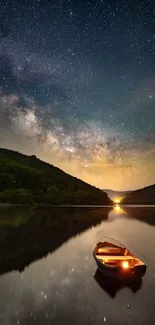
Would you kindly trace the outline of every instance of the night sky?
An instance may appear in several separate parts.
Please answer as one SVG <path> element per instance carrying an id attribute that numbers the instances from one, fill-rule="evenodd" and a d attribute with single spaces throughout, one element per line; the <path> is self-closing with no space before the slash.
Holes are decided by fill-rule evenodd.
<path id="1" fill-rule="evenodd" d="M 15 1 L 1 0 L 0 5 L 0 147 L 10 148 L 28 154 L 32 154 L 59 167 L 67 172 L 101 188 L 124 189 L 134 189 L 155 183 L 155 33 L 155 4 L 153 0 L 142 1 L 66 0 Z"/>

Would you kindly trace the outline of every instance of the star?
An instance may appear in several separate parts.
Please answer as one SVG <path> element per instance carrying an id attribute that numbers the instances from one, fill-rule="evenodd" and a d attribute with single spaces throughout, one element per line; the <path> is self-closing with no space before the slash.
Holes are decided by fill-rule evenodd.
<path id="1" fill-rule="evenodd" d="M 122 3 L 112 1 L 106 5 L 103 0 L 92 1 L 88 0 L 75 2 L 71 0 L 64 3 L 60 0 L 44 1 L 34 1 L 33 6 L 19 5 L 18 1 L 7 2 L 7 5 L 0 4 L 1 21 L 0 34 L 0 146 L 9 148 L 29 154 L 35 154 L 40 158 L 87 182 L 100 188 L 112 188 L 116 186 L 120 189 L 142 187 L 155 180 L 152 175 L 154 157 L 153 153 L 155 132 L 154 90 L 154 54 L 155 50 L 154 33 L 154 2 L 150 0 L 148 5 L 143 1 L 140 5 L 136 1 L 131 9 L 128 3 L 125 11 Z M 150 129 L 152 134 L 149 146 L 147 140 L 150 135 Z M 139 170 L 142 170 L 143 177 L 139 177 Z M 147 178 L 143 176 L 148 169 Z M 131 175 L 134 175 L 134 185 Z"/>

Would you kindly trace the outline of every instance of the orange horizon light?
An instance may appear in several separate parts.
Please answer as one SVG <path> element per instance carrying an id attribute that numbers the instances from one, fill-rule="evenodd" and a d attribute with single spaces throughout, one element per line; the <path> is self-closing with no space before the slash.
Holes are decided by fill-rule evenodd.
<path id="1" fill-rule="evenodd" d="M 123 197 L 116 197 L 114 200 L 115 203 L 118 204 L 121 202 L 122 198 Z"/>

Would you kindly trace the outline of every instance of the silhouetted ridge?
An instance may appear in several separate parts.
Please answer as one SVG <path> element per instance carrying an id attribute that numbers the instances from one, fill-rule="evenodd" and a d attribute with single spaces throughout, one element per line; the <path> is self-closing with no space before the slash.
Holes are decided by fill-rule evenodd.
<path id="1" fill-rule="evenodd" d="M 155 185 L 151 185 L 141 189 L 134 191 L 126 196 L 122 201 L 123 204 L 155 204 Z"/>
<path id="2" fill-rule="evenodd" d="M 113 202 L 109 199 L 108 195 L 99 189 L 84 182 L 64 172 L 60 169 L 38 159 L 35 155 L 29 156 L 7 149 L 0 149 L 0 202 L 19 203 L 33 203 L 62 204 L 110 204 Z"/>

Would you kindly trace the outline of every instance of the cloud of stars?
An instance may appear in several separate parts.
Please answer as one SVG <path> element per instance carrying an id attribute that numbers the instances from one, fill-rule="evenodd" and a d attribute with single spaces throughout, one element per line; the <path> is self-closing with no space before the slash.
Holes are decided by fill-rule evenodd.
<path id="1" fill-rule="evenodd" d="M 20 1 L 12 2 L 7 1 L 0 4 L 0 146 L 20 151 L 29 154 L 36 154 L 39 158 L 47 161 L 59 167 L 67 172 L 101 188 L 126 189 L 141 187 L 155 182 L 154 174 L 155 142 L 155 66 L 154 61 L 155 39 L 153 14 L 154 6 L 153 1 L 144 2 L 132 1 L 128 4 L 123 1 L 77 1 L 44 1 L 40 0 L 26 3 L 21 5 Z"/>

